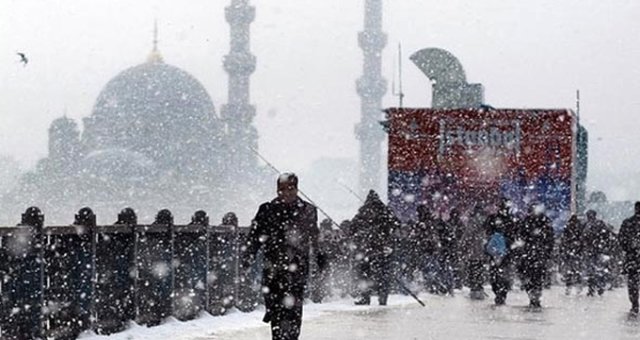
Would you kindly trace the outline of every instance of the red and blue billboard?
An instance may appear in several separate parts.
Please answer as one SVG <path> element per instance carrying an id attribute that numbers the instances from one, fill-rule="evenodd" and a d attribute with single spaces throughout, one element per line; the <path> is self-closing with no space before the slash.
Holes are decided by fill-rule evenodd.
<path id="1" fill-rule="evenodd" d="M 531 203 L 543 203 L 556 228 L 560 228 L 571 212 L 575 210 L 575 167 L 577 120 L 572 110 L 556 109 L 441 109 L 419 108 L 391 108 L 386 110 L 389 137 L 388 158 L 388 195 L 391 207 L 402 220 L 414 219 L 416 208 L 419 204 L 425 204 L 438 215 L 446 215 L 452 207 L 465 211 L 478 204 L 491 208 L 502 197 L 510 200 L 514 212 L 521 213 Z"/>

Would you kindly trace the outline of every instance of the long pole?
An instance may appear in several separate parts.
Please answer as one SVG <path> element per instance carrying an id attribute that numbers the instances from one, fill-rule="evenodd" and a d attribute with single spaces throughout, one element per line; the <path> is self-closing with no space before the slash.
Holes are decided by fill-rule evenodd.
<path id="1" fill-rule="evenodd" d="M 361 197 L 349 187 L 346 185 L 338 181 L 339 186 L 340 185 L 347 190 L 360 201 L 363 203 L 366 201 Z"/>
<path id="2" fill-rule="evenodd" d="M 398 73 L 396 76 L 396 63 L 395 59 L 393 64 L 392 89 L 392 95 L 399 97 L 399 107 L 402 108 L 403 106 L 403 101 L 404 95 L 402 85 L 402 52 L 401 45 L 399 42 L 398 47 L 398 58 L 397 62 L 398 68 Z M 395 82 L 398 77 L 398 88 L 396 92 L 396 87 Z"/>
<path id="3" fill-rule="evenodd" d="M 399 86 L 399 107 L 402 108 L 403 106 L 403 101 L 404 97 L 402 79 L 402 52 L 401 43 L 399 43 L 398 46 L 398 66 L 399 70 L 398 74 L 399 82 L 398 88 Z"/>
<path id="4" fill-rule="evenodd" d="M 579 124 L 580 116 L 580 91 L 578 88 L 576 91 L 576 113 L 578 122 Z"/>
<path id="5" fill-rule="evenodd" d="M 399 287 L 412 297 L 421 305 L 424 307 L 426 307 L 426 306 L 423 301 L 420 300 L 415 293 L 414 293 L 404 285 L 404 283 L 397 277 L 395 277 Z"/>
<path id="6" fill-rule="evenodd" d="M 340 227 L 334 219 L 330 216 L 310 198 L 302 190 L 298 189 L 298 191 L 303 197 L 304 198 L 312 204 L 326 217 L 339 229 L 340 229 Z M 279 175 L 282 173 L 271 163 L 256 150 L 250 146 L 246 146 L 254 153 L 263 161 L 274 171 Z"/>

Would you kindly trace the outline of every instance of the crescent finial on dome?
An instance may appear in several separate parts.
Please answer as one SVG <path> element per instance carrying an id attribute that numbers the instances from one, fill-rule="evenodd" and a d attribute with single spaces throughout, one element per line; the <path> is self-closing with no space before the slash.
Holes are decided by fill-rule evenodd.
<path id="1" fill-rule="evenodd" d="M 158 31 L 157 18 L 154 22 L 153 44 L 153 48 L 147 59 L 148 63 L 158 63 L 163 62 L 163 59 L 161 55 L 158 50 Z"/>

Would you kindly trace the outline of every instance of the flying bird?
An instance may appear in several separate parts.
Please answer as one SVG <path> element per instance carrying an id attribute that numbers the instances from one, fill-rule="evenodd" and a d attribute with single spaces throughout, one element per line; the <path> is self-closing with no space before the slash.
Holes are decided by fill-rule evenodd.
<path id="1" fill-rule="evenodd" d="M 23 63 L 23 66 L 26 66 L 28 62 L 28 59 L 24 53 L 18 52 L 17 51 L 17 55 L 20 57 L 20 61 L 19 62 Z"/>

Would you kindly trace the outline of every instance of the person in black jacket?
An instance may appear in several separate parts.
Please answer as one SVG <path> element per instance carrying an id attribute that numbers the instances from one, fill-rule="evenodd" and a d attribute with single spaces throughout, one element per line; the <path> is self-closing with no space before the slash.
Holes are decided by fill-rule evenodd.
<path id="1" fill-rule="evenodd" d="M 585 256 L 588 280 L 588 296 L 593 296 L 596 292 L 600 295 L 604 294 L 606 282 L 607 270 L 611 256 L 611 231 L 603 221 L 597 218 L 597 214 L 593 209 L 586 212 L 587 220 L 585 224 L 584 238 Z"/>
<path id="2" fill-rule="evenodd" d="M 453 286 L 457 289 L 461 289 L 463 284 L 464 270 L 464 251 L 461 247 L 461 242 L 462 236 L 466 228 L 464 221 L 462 220 L 460 212 L 456 207 L 449 212 L 449 219 L 446 223 L 449 232 L 448 236 L 452 238 L 445 242 L 445 248 L 447 243 L 451 246 L 448 251 L 448 262 L 451 267 L 453 276 Z"/>
<path id="3" fill-rule="evenodd" d="M 560 254 L 563 268 L 565 285 L 566 285 L 566 294 L 569 295 L 573 286 L 582 284 L 583 260 L 584 255 L 583 244 L 583 235 L 584 229 L 582 224 L 576 215 L 572 215 L 569 219 L 561 237 L 560 250 Z"/>
<path id="4" fill-rule="evenodd" d="M 623 221 L 619 234 L 619 244 L 625 255 L 623 266 L 623 270 L 627 276 L 628 294 L 632 307 L 630 311 L 633 315 L 638 315 L 639 311 L 639 297 L 640 275 L 640 202 L 636 202 L 634 207 L 635 213 L 633 216 Z"/>
<path id="5" fill-rule="evenodd" d="M 264 247 L 264 262 L 262 282 L 266 311 L 263 321 L 271 324 L 272 340 L 297 340 L 301 331 L 303 301 L 309 272 L 311 254 L 315 252 L 318 265 L 321 269 L 324 265 L 323 256 L 317 250 L 318 237 L 317 214 L 316 207 L 298 197 L 298 178 L 294 173 L 284 173 L 277 180 L 277 197 L 271 201 L 261 205 L 253 221 L 243 260 L 243 269 L 250 268 L 259 249 Z"/>
<path id="6" fill-rule="evenodd" d="M 471 291 L 470 297 L 475 300 L 480 300 L 485 298 L 483 285 L 485 280 L 485 265 L 487 257 L 484 248 L 486 238 L 484 229 L 483 229 L 486 216 L 483 207 L 476 204 L 467 223 L 467 226 L 461 236 L 459 246 L 462 252 L 461 259 L 466 269 L 466 282 Z"/>
<path id="7" fill-rule="evenodd" d="M 326 262 L 321 270 L 316 266 L 311 268 L 311 289 L 310 298 L 315 303 L 320 303 L 329 295 L 330 289 L 330 278 L 329 276 L 334 269 L 336 260 L 339 255 L 337 247 L 339 246 L 333 236 L 335 232 L 332 229 L 333 221 L 326 217 L 320 224 L 320 230 L 318 242 L 318 249 L 325 257 Z"/>
<path id="8" fill-rule="evenodd" d="M 438 280 L 438 289 L 437 293 L 443 295 L 453 295 L 453 289 L 455 285 L 456 267 L 457 247 L 456 228 L 459 226 L 452 221 L 449 223 L 440 218 L 434 218 L 435 230 L 437 234 L 440 246 L 437 256 L 437 264 L 438 272 L 437 276 Z"/>
<path id="9" fill-rule="evenodd" d="M 358 277 L 359 299 L 355 304 L 362 305 L 370 305 L 370 297 L 373 291 L 377 292 L 379 305 L 386 305 L 390 287 L 392 270 L 391 263 L 393 248 L 393 241 L 392 237 L 394 229 L 399 226 L 399 221 L 387 206 L 383 203 L 375 192 L 371 190 L 362 206 L 352 221 L 354 232 L 355 258 Z"/>
<path id="10" fill-rule="evenodd" d="M 414 227 L 414 235 L 412 236 L 415 242 L 411 245 L 414 249 L 414 256 L 418 259 L 417 264 L 422 272 L 426 288 L 430 293 L 437 294 L 446 293 L 446 289 L 443 289 L 441 277 L 440 258 L 441 250 L 440 235 L 437 227 L 438 223 L 438 219 L 434 217 L 429 209 L 426 205 L 422 204 L 417 207 L 418 219 Z"/>
<path id="11" fill-rule="evenodd" d="M 548 262 L 552 255 L 554 243 L 554 234 L 550 219 L 544 215 L 541 205 L 535 206 L 530 206 L 528 215 L 522 221 L 518 236 L 521 245 L 521 250 L 519 259 L 524 281 L 524 287 L 529 296 L 530 302 L 530 307 L 537 308 L 541 308 L 540 299 Z"/>
<path id="12" fill-rule="evenodd" d="M 497 213 L 490 215 L 484 223 L 485 233 L 489 243 L 496 233 L 504 238 L 506 253 L 502 258 L 490 257 L 489 262 L 489 280 L 495 297 L 494 301 L 496 305 L 504 305 L 511 285 L 512 259 L 512 255 L 510 249 L 515 239 L 516 229 L 514 218 L 510 212 L 507 201 L 503 199 L 499 204 Z"/>

